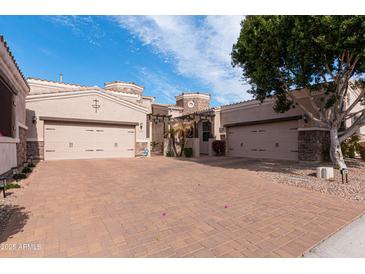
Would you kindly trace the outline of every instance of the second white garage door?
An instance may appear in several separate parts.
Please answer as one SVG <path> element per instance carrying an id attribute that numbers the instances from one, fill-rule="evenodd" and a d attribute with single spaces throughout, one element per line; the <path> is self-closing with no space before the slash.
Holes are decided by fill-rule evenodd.
<path id="1" fill-rule="evenodd" d="M 228 152 L 229 156 L 259 158 L 265 158 L 287 160 L 298 160 L 298 133 L 297 129 L 298 121 L 287 121 L 285 122 L 279 122 L 275 123 L 254 125 L 229 127 L 227 131 L 227 138 Z"/>
<path id="2" fill-rule="evenodd" d="M 110 158 L 115 157 L 135 157 L 135 127 L 131 126 L 91 124 L 87 123 L 49 122 L 45 122 L 44 145 L 45 143 L 44 154 L 45 160 L 68 159 Z"/>

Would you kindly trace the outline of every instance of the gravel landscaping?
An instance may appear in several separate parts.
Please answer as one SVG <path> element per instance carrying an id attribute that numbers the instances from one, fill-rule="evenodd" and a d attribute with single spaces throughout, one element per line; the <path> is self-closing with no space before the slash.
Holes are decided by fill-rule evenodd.
<path id="1" fill-rule="evenodd" d="M 365 162 L 358 159 L 348 159 L 347 164 L 349 169 L 348 178 L 348 184 L 342 184 L 341 174 L 339 170 L 334 170 L 335 176 L 333 180 L 320 179 L 315 176 L 316 168 L 319 164 L 314 165 L 310 164 L 299 164 L 284 162 L 277 163 L 264 161 L 260 162 L 265 165 L 265 169 L 258 168 L 257 171 L 260 175 L 276 183 L 281 183 L 304 188 L 341 197 L 352 200 L 363 201 L 365 200 Z M 329 164 L 322 166 L 331 166 Z"/>
<path id="2" fill-rule="evenodd" d="M 23 193 L 25 188 L 29 185 L 30 181 L 30 178 L 28 178 L 17 182 L 20 186 L 20 188 L 14 188 L 6 190 L 6 198 L 4 199 L 1 191 L 0 196 L 0 236 L 2 232 L 3 232 L 8 220 L 11 216 L 13 214 L 22 210 L 22 209 L 17 206 L 17 200 L 19 196 Z M 7 184 L 16 183 L 14 182 L 16 181 L 12 180 L 7 182 L 9 183 Z"/>

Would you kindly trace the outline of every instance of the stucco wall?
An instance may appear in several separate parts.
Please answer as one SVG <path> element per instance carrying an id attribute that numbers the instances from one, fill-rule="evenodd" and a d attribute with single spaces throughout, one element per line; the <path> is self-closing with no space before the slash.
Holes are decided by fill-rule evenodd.
<path id="1" fill-rule="evenodd" d="M 12 168 L 17 166 L 17 164 L 16 143 L 12 140 L 10 140 L 6 141 L 5 138 L 7 137 L 0 137 L 0 175 L 8 171 Z"/>
<path id="2" fill-rule="evenodd" d="M 273 100 L 268 100 L 261 103 L 256 101 L 240 104 L 225 106 L 221 107 L 221 121 L 222 125 L 232 124 L 239 123 L 256 121 L 267 120 L 278 118 L 290 117 L 292 116 L 301 115 L 302 113 L 298 107 L 290 110 L 284 113 L 276 113 L 273 109 Z"/>
<path id="3" fill-rule="evenodd" d="M 301 115 L 305 114 L 299 106 L 295 106 L 288 111 L 283 113 L 279 113 L 275 112 L 273 108 L 274 104 L 274 99 L 267 99 L 262 103 L 256 100 L 248 101 L 231 105 L 221 106 L 221 122 L 222 126 L 229 124 L 249 122 L 266 120 L 277 119 Z M 302 104 L 309 110 L 314 111 L 308 98 L 305 90 L 300 90 L 293 93 L 297 100 Z M 303 127 L 308 128 L 317 126 L 315 122 L 308 120 L 308 123 L 301 120 L 298 126 L 299 128 Z M 315 96 L 319 99 L 320 99 L 320 96 Z"/>
<path id="4" fill-rule="evenodd" d="M 122 104 L 115 99 L 96 92 L 73 95 L 66 95 L 61 97 L 55 96 L 38 97 L 36 96 L 28 97 L 26 105 L 27 111 L 28 141 L 43 141 L 43 132 L 44 122 L 38 118 L 44 116 L 50 117 L 88 119 L 104 121 L 133 122 L 139 123 L 136 127 L 136 141 L 146 141 L 146 129 L 147 125 L 146 120 L 146 115 L 147 111 L 143 108 L 136 108 L 135 105 Z M 96 113 L 95 110 L 92 106 L 95 99 L 99 100 L 100 107 Z M 37 117 L 36 123 L 33 123 L 33 116 Z M 140 127 L 142 124 L 142 130 Z"/>
<path id="5" fill-rule="evenodd" d="M 360 90 L 352 90 L 350 87 L 348 95 L 348 100 L 346 106 L 347 107 L 349 107 L 356 99 L 359 95 L 360 94 Z M 365 105 L 363 105 L 359 103 L 359 104 L 356 105 L 351 112 L 351 113 L 355 113 L 365 108 Z M 362 136 L 362 139 L 365 140 L 365 126 L 364 126 L 360 128 L 359 132 Z M 346 121 L 346 125 L 347 127 L 351 126 L 351 125 L 354 120 L 355 119 L 350 119 Z"/>
<path id="6" fill-rule="evenodd" d="M 0 174 L 6 172 L 13 167 L 15 167 L 23 163 L 26 152 L 26 147 L 21 143 L 25 134 L 26 128 L 24 128 L 26 118 L 25 111 L 25 97 L 29 92 L 29 88 L 14 59 L 8 47 L 2 37 L 0 37 L 0 72 L 3 79 L 10 87 L 13 93 L 15 106 L 12 109 L 12 116 L 14 117 L 13 126 L 15 129 L 13 138 L 7 137 L 0 137 Z M 17 150 L 18 154 L 19 161 L 17 161 Z"/>

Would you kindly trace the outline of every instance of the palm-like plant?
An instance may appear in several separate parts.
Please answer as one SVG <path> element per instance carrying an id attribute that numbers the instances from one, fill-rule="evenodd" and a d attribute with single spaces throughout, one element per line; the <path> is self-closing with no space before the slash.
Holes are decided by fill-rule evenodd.
<path id="1" fill-rule="evenodd" d="M 171 141 L 171 145 L 174 152 L 176 156 L 181 157 L 183 153 L 186 144 L 186 140 L 187 136 L 192 129 L 194 123 L 190 122 L 178 121 L 177 122 L 173 122 L 170 126 L 170 128 L 167 133 L 167 139 L 168 137 Z M 178 149 L 179 146 L 179 151 Z"/>

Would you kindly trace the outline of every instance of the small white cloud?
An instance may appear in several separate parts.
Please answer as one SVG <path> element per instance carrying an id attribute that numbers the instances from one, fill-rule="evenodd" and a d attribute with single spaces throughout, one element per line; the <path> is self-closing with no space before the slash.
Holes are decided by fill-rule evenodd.
<path id="1" fill-rule="evenodd" d="M 150 45 L 157 54 L 163 55 L 163 60 L 172 63 L 176 69 L 177 73 L 197 80 L 211 88 L 211 93 L 215 100 L 220 103 L 227 103 L 250 98 L 250 95 L 245 92 L 250 86 L 242 84 L 241 77 L 242 71 L 238 68 L 231 67 L 231 59 L 230 55 L 233 45 L 236 41 L 239 35 L 240 27 L 240 23 L 243 18 L 242 16 L 207 16 L 197 23 L 196 17 L 190 16 L 119 16 L 114 18 L 121 27 L 128 30 L 132 35 L 138 37 L 144 45 Z"/>
<path id="2" fill-rule="evenodd" d="M 89 43 L 94 46 L 101 47 L 100 41 L 105 37 L 105 33 L 96 21 L 95 22 L 95 17 L 91 16 L 47 16 L 48 20 L 57 25 L 58 25 L 70 28 L 73 33 L 74 34 L 85 39 Z"/>

